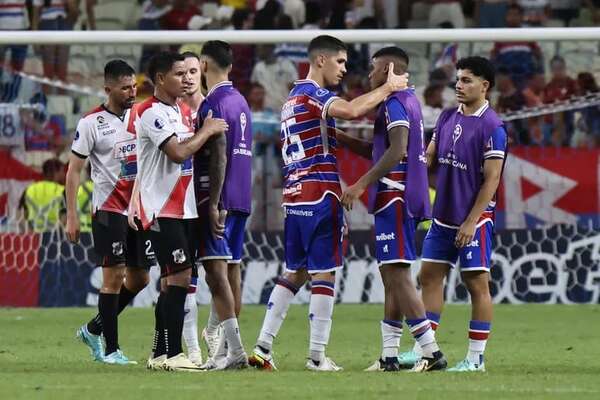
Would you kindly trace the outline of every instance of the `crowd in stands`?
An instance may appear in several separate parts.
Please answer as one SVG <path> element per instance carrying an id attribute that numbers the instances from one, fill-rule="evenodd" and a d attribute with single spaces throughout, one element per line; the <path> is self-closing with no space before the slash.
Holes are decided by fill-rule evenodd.
<path id="1" fill-rule="evenodd" d="M 55 0 L 0 0 L 0 30 L 60 30 L 83 29 L 195 30 L 216 29 L 240 30 L 291 29 L 463 28 L 476 27 L 509 28 L 600 26 L 600 0 L 430 0 L 412 1 L 382 0 Z M 97 96 L 72 93 L 60 86 L 31 83 L 17 73 L 21 71 L 65 82 L 85 83 L 99 89 L 100 68 L 108 58 L 124 58 L 139 70 L 138 94 L 141 99 L 152 94 L 153 87 L 144 74 L 149 57 L 163 47 L 199 51 L 200 44 L 177 45 L 107 46 L 0 46 L 0 104 L 32 103 L 40 106 L 34 109 L 0 108 L 2 130 L 21 129 L 25 143 L 16 149 L 10 139 L 0 136 L 0 149 L 12 149 L 20 160 L 40 170 L 44 161 L 58 157 L 64 161 L 74 126 L 79 115 L 100 100 Z M 599 92 L 597 81 L 600 71 L 600 42 L 404 43 L 396 43 L 405 49 L 411 58 L 409 73 L 422 102 L 425 127 L 432 128 L 442 109 L 456 105 L 453 87 L 456 61 L 465 55 L 481 55 L 493 59 L 497 69 L 497 85 L 489 100 L 500 113 L 508 113 L 531 107 L 538 107 Z M 247 98 L 254 114 L 255 154 L 271 161 L 258 161 L 257 171 L 269 171 L 265 163 L 278 163 L 278 125 L 279 111 L 294 80 L 304 77 L 309 68 L 305 44 L 281 43 L 276 45 L 234 44 L 234 65 L 230 78 Z M 527 145 L 594 147 L 600 146 L 600 106 L 590 106 L 582 109 L 514 120 L 507 124 L 512 144 Z M 369 62 L 373 53 L 388 43 L 350 44 L 347 74 L 338 90 L 345 98 L 353 98 L 368 91 Z M 267 192 L 279 183 L 275 176 L 259 173 Z M 361 129 L 360 134 L 368 139 L 371 131 Z M 44 157 L 30 157 L 36 152 Z"/>

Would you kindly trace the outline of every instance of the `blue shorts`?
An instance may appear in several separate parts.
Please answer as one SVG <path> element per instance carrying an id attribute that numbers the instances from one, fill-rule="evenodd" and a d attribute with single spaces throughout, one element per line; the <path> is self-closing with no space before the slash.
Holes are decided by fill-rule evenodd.
<path id="1" fill-rule="evenodd" d="M 487 222 L 476 229 L 474 237 L 470 244 L 462 248 L 455 247 L 455 239 L 458 229 L 443 226 L 439 224 L 434 220 L 424 240 L 422 256 L 422 261 L 427 261 L 450 264 L 453 268 L 460 259 L 460 267 L 461 271 L 489 271 L 491 264 L 492 239 L 493 227 L 492 222 Z"/>
<path id="2" fill-rule="evenodd" d="M 411 264 L 416 258 L 415 232 L 416 232 L 417 221 L 406 214 L 406 209 L 403 201 L 395 201 L 382 210 L 375 214 L 374 218 L 375 222 L 375 247 L 377 260 L 380 264 L 405 263 Z"/>
<path id="3" fill-rule="evenodd" d="M 228 260 L 228 264 L 235 264 L 240 263 L 243 255 L 243 249 L 246 221 L 248 217 L 247 213 L 235 211 L 229 211 L 225 221 L 225 232 L 223 238 L 217 238 L 212 234 L 206 213 L 200 214 L 203 221 L 201 228 L 199 252 L 198 260 Z"/>
<path id="4" fill-rule="evenodd" d="M 336 197 L 328 194 L 321 202 L 311 205 L 285 206 L 285 216 L 284 231 L 286 270 L 292 272 L 305 268 L 310 274 L 336 271 L 343 266 L 343 234 L 344 226 L 342 205 Z"/>

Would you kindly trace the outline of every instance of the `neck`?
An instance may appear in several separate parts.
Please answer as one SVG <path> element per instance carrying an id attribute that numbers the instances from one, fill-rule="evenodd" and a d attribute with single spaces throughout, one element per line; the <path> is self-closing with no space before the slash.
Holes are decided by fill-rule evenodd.
<path id="1" fill-rule="evenodd" d="M 191 94 L 187 94 L 183 97 L 183 101 L 193 110 L 197 110 L 199 107 L 204 98 L 204 97 L 199 89 L 195 93 Z"/>
<path id="2" fill-rule="evenodd" d="M 122 116 L 125 112 L 125 109 L 117 105 L 110 101 L 110 98 L 104 105 L 107 110 L 114 114 L 118 116 Z"/>
<path id="3" fill-rule="evenodd" d="M 311 66 L 307 75 L 306 79 L 312 80 L 316 82 L 320 87 L 324 87 L 325 83 L 322 74 L 317 72 L 316 70 L 315 72 Z"/>
<path id="4" fill-rule="evenodd" d="M 483 97 L 469 104 L 463 103 L 463 114 L 466 115 L 472 115 L 484 105 L 486 100 L 485 97 Z"/>
<path id="5" fill-rule="evenodd" d="M 171 105 L 175 105 L 177 101 L 177 97 L 169 95 L 162 87 L 158 86 L 156 86 L 154 93 L 154 97 L 155 97 L 162 102 Z"/>
<path id="6" fill-rule="evenodd" d="M 211 91 L 213 87 L 222 82 L 228 81 L 228 75 L 227 73 L 224 73 L 220 74 L 216 74 L 214 75 L 210 74 L 206 74 L 206 78 L 207 90 L 209 92 Z"/>

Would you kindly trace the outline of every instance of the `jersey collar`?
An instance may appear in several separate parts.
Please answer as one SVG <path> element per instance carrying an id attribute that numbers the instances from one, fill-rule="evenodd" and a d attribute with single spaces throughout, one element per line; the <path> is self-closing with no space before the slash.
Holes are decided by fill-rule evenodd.
<path id="1" fill-rule="evenodd" d="M 232 86 L 232 82 L 230 81 L 223 81 L 213 86 L 209 92 L 208 92 L 206 97 L 210 96 L 211 94 L 219 88 L 221 87 Z"/>
<path id="2" fill-rule="evenodd" d="M 481 118 L 484 113 L 489 107 L 489 102 L 490 101 L 486 100 L 482 107 L 481 107 L 477 110 L 473 114 L 469 116 Z M 457 112 L 464 115 L 463 108 L 463 104 L 461 103 L 458 108 Z"/>
<path id="3" fill-rule="evenodd" d="M 297 80 L 293 83 L 296 85 L 305 84 L 311 84 L 319 88 L 321 87 L 317 82 L 311 79 L 303 79 L 299 80 Z"/>

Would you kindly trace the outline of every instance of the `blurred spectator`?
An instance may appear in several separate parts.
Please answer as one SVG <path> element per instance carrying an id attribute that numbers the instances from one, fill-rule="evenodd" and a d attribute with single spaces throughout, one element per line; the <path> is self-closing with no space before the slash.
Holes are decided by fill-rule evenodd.
<path id="1" fill-rule="evenodd" d="M 352 3 L 351 7 L 346 14 L 346 28 L 356 28 L 360 23 L 360 22 L 366 18 L 372 18 L 375 22 L 375 26 L 378 28 L 382 28 L 386 26 L 385 16 L 386 12 L 393 12 L 390 10 L 384 10 L 384 4 L 382 0 L 355 0 L 350 3 Z"/>
<path id="2" fill-rule="evenodd" d="M 567 75 L 566 64 L 564 59 L 558 55 L 553 57 L 550 62 L 551 78 L 544 90 L 544 103 L 552 103 L 569 99 L 576 93 L 576 81 Z M 556 145 L 560 145 L 567 144 L 573 131 L 574 125 L 574 114 L 570 111 L 549 115 L 546 122 L 552 122 L 553 130 L 546 133 L 552 143 Z"/>
<path id="3" fill-rule="evenodd" d="M 456 72 L 455 66 L 457 61 L 461 58 L 458 43 L 454 42 L 455 43 L 450 43 L 444 44 L 444 47 L 436 57 L 434 65 L 434 69 L 440 68 L 444 70 L 449 77 L 455 76 Z M 443 22 L 445 23 L 440 24 L 440 28 L 449 29 L 453 28 L 452 24 L 448 22 Z"/>
<path id="4" fill-rule="evenodd" d="M 274 53 L 274 46 L 270 45 L 261 45 L 256 48 L 257 57 L 259 61 L 255 65 L 251 75 L 251 81 L 261 84 L 266 89 L 267 95 L 265 101 L 265 106 L 274 110 L 280 110 L 294 82 L 298 77 L 296 68 L 292 62 L 283 58 L 277 58 Z"/>
<path id="5" fill-rule="evenodd" d="M 199 9 L 193 4 L 191 0 L 172 0 L 172 9 L 163 16 L 161 20 L 161 25 L 163 29 L 172 30 L 188 30 L 188 24 L 191 18 L 201 14 Z"/>
<path id="6" fill-rule="evenodd" d="M 545 76 L 541 73 L 535 73 L 529 80 L 526 87 L 522 92 L 525 99 L 525 105 L 528 107 L 538 107 L 543 105 L 543 97 L 545 85 Z M 536 117 L 527 118 L 527 125 L 529 132 L 530 140 L 532 144 L 543 144 L 544 140 L 543 130 L 544 132 L 544 118 L 540 116 Z"/>
<path id="7" fill-rule="evenodd" d="M 509 73 L 504 70 L 499 70 L 496 76 L 496 86 L 499 93 L 496 106 L 496 111 L 502 113 L 521 110 L 526 106 L 526 99 L 522 92 L 514 83 Z M 526 122 L 521 119 L 511 121 L 506 124 L 507 130 L 509 135 L 515 143 L 522 144 L 530 144 L 530 139 L 527 130 Z"/>
<path id="8" fill-rule="evenodd" d="M 434 85 L 430 85 L 425 88 L 423 96 L 424 98 L 424 102 L 422 107 L 423 123 L 425 127 L 430 127 L 435 126 L 439 116 L 443 110 L 443 99 L 442 94 L 444 90 L 444 85 L 435 84 Z"/>
<path id="9" fill-rule="evenodd" d="M 582 142 L 596 147 L 600 145 L 600 105 L 595 105 L 580 110 L 581 116 L 577 124 L 578 129 L 583 132 L 586 136 Z M 578 73 L 577 80 L 577 96 L 583 96 L 591 94 L 597 94 L 600 90 L 594 76 L 588 72 Z M 580 143 L 573 143 L 576 145 Z"/>
<path id="10" fill-rule="evenodd" d="M 498 69 L 503 69 L 508 72 L 517 87 L 522 88 L 530 77 L 535 73 L 543 70 L 542 52 L 539 46 L 534 42 L 496 42 L 491 53 L 491 58 Z M 522 27 L 522 8 L 517 5 L 511 5 L 508 10 L 506 16 L 506 23 L 507 27 L 514 28 Z"/>
<path id="11" fill-rule="evenodd" d="M 59 220 L 60 211 L 63 207 L 63 196 L 66 173 L 65 165 L 58 159 L 46 160 L 42 167 L 43 179 L 30 185 L 24 192 L 20 205 L 24 208 L 27 222 L 29 228 L 36 232 L 43 232 L 51 230 L 55 227 Z"/>
<path id="12" fill-rule="evenodd" d="M 256 143 L 255 155 L 260 156 L 266 154 L 269 148 L 275 149 L 279 141 L 279 126 L 278 122 L 280 118 L 280 112 L 265 107 L 265 88 L 258 83 L 252 83 L 247 96 L 249 106 L 252 113 L 253 143 Z"/>
<path id="13" fill-rule="evenodd" d="M 565 27 L 570 26 L 570 22 L 578 18 L 582 4 L 581 0 L 550 0 L 551 15 L 553 19 L 557 19 L 562 21 Z"/>
<path id="14" fill-rule="evenodd" d="M 455 75 L 450 75 L 443 69 L 435 69 L 430 73 L 429 78 L 429 85 L 435 86 L 439 85 L 443 87 L 442 96 L 443 104 L 443 108 L 449 108 L 458 105 L 456 100 L 455 89 Z"/>
<path id="15" fill-rule="evenodd" d="M 12 102 L 18 95 L 21 79 L 16 73 L 22 71 L 26 59 L 28 46 L 26 45 L 2 45 L 0 48 L 0 102 Z M 4 30 L 28 30 L 30 26 L 26 4 L 26 0 L 0 0 L 0 8 L 2 11 L 0 14 L 0 32 Z M 6 76 L 6 82 L 3 81 L 6 56 L 10 51 L 10 69 L 12 73 Z"/>
<path id="16" fill-rule="evenodd" d="M 517 4 L 522 7 L 523 13 L 523 25 L 527 27 L 538 27 L 543 25 L 546 21 L 550 15 L 550 11 L 549 0 L 517 0 Z"/>
<path id="17" fill-rule="evenodd" d="M 300 77 L 304 77 L 308 74 L 309 65 L 307 47 L 305 43 L 280 43 L 275 46 L 274 53 L 277 58 L 284 58 L 294 63 L 298 72 Z M 293 29 L 293 23 L 291 18 L 285 14 L 280 14 L 277 19 L 277 24 L 276 29 Z"/>
<path id="18" fill-rule="evenodd" d="M 248 1 L 246 0 L 222 0 L 220 1 L 221 5 L 222 5 L 231 7 L 235 9 L 247 9 L 248 7 Z"/>
<path id="19" fill-rule="evenodd" d="M 329 18 L 327 25 L 327 29 L 347 29 L 347 13 L 351 11 L 352 7 L 352 0 L 334 0 Z"/>
<path id="20" fill-rule="evenodd" d="M 39 30 L 58 31 L 71 30 L 79 15 L 79 0 L 33 0 L 32 30 Z M 56 79 L 66 82 L 67 77 L 69 50 L 69 46 L 65 45 L 40 45 L 43 67 L 44 77 L 51 79 Z M 43 89 L 48 93 L 50 87 L 46 85 Z"/>
<path id="21" fill-rule="evenodd" d="M 465 18 L 461 3 L 456 0 L 428 0 L 432 4 L 429 13 L 429 27 L 437 27 L 444 22 L 450 22 L 456 28 L 465 28 Z"/>
<path id="22" fill-rule="evenodd" d="M 304 24 L 306 16 L 306 6 L 303 0 L 285 0 L 283 3 L 283 13 L 291 17 L 293 24 L 293 28 L 300 28 Z"/>
<path id="23" fill-rule="evenodd" d="M 308 0 L 305 4 L 306 10 L 306 16 L 304 26 L 303 24 L 302 29 L 321 29 L 324 23 L 324 15 L 319 2 L 315 1 Z"/>
<path id="24" fill-rule="evenodd" d="M 262 8 L 258 9 L 255 15 L 254 24 L 254 29 L 266 30 L 271 29 L 275 29 L 277 16 L 282 13 L 282 8 L 280 4 L 277 0 L 268 0 Z"/>
<path id="25" fill-rule="evenodd" d="M 600 25 L 600 0 L 584 0 L 585 3 L 589 9 L 592 15 L 592 21 L 594 25 Z"/>
<path id="26" fill-rule="evenodd" d="M 142 16 L 138 23 L 138 29 L 143 30 L 161 30 L 161 18 L 169 12 L 173 8 L 169 0 L 145 0 L 142 6 Z M 146 72 L 147 63 L 152 56 L 161 49 L 161 46 L 151 45 L 143 45 L 139 68 L 139 72 Z"/>
<path id="27" fill-rule="evenodd" d="M 55 156 L 59 156 L 62 151 L 66 148 L 68 140 L 66 137 L 66 132 L 64 116 L 58 115 L 48 116 L 45 111 L 47 101 L 45 96 L 41 93 L 34 95 L 30 100 L 30 104 L 39 104 L 42 108 L 37 110 L 31 109 L 23 109 L 21 112 L 21 125 L 24 132 L 25 140 L 25 150 L 29 152 L 34 151 L 51 152 Z"/>
<path id="28" fill-rule="evenodd" d="M 477 25 L 482 28 L 500 28 L 506 26 L 506 16 L 508 5 L 508 0 L 476 0 L 476 6 L 475 13 Z"/>
<path id="29" fill-rule="evenodd" d="M 250 79 L 254 63 L 254 46 L 246 44 L 232 44 L 233 62 L 231 71 L 229 75 L 230 79 L 241 93 L 247 94 L 250 84 Z M 233 12 L 232 19 L 232 25 L 235 30 L 245 30 L 252 29 L 254 21 L 254 14 L 248 9 L 237 9 Z"/>

